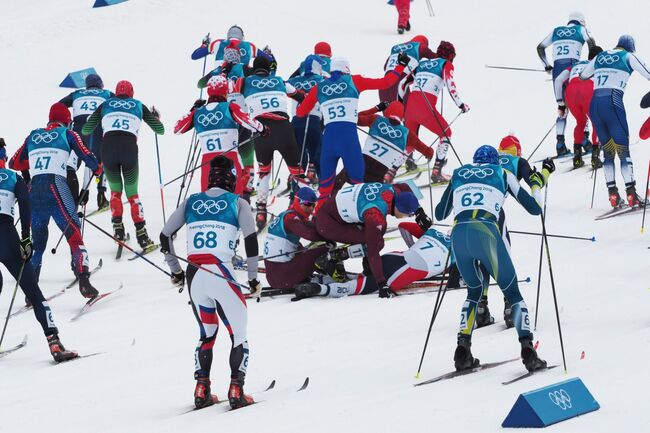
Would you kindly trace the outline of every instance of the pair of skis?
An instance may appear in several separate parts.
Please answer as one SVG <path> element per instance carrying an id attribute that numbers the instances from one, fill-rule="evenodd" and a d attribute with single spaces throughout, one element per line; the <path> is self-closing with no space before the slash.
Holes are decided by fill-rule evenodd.
<path id="1" fill-rule="evenodd" d="M 619 207 L 614 208 L 607 212 L 596 217 L 595 220 L 601 220 L 619 216 L 638 212 L 643 211 L 646 207 L 650 206 L 650 204 L 643 205 L 637 206 L 633 206 L 631 207 L 626 204 Z"/>

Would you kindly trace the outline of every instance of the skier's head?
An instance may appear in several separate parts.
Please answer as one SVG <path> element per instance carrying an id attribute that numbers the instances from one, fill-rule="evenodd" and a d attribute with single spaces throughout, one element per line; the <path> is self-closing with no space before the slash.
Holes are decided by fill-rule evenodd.
<path id="1" fill-rule="evenodd" d="M 133 98 L 134 92 L 133 86 L 129 81 L 125 80 L 122 80 L 117 83 L 115 91 L 115 95 L 118 96 L 125 96 L 129 98 Z"/>
<path id="2" fill-rule="evenodd" d="M 237 25 L 232 25 L 227 32 L 227 34 L 226 38 L 229 39 L 237 39 L 241 41 L 245 40 L 244 39 L 244 33 L 242 28 Z"/>
<path id="3" fill-rule="evenodd" d="M 633 53 L 635 52 L 635 42 L 634 38 L 630 35 L 625 34 L 620 36 L 617 43 L 616 48 L 621 48 L 628 52 Z"/>
<path id="4" fill-rule="evenodd" d="M 310 54 L 304 59 L 303 64 L 304 76 L 318 75 L 322 75 L 322 65 L 318 56 L 314 54 Z"/>
<path id="5" fill-rule="evenodd" d="M 487 145 L 481 145 L 475 152 L 473 158 L 473 163 L 478 164 L 492 164 L 499 165 L 499 159 L 497 150 L 493 146 Z"/>
<path id="6" fill-rule="evenodd" d="M 403 104 L 399 101 L 393 101 L 385 108 L 383 112 L 384 116 L 392 120 L 396 120 L 396 124 L 401 123 L 404 115 L 404 108 Z"/>
<path id="7" fill-rule="evenodd" d="M 314 54 L 322 56 L 330 57 L 332 56 L 332 52 L 330 44 L 326 42 L 322 41 L 315 44 L 314 49 Z"/>
<path id="8" fill-rule="evenodd" d="M 592 60 L 594 58 L 604 50 L 599 46 L 597 44 L 589 49 L 588 58 L 588 60 Z"/>
<path id="9" fill-rule="evenodd" d="M 428 46 L 429 42 L 427 37 L 423 35 L 416 35 L 410 40 L 413 42 L 417 42 L 426 47 Z"/>
<path id="10" fill-rule="evenodd" d="M 295 196 L 293 205 L 293 209 L 300 213 L 303 217 L 308 218 L 313 212 L 317 199 L 316 193 L 312 189 L 308 187 L 303 187 L 298 190 Z"/>
<path id="11" fill-rule="evenodd" d="M 231 40 L 228 45 L 224 50 L 224 60 L 230 63 L 237 64 L 241 63 L 241 53 L 239 49 L 240 41 L 236 40 Z"/>
<path id="12" fill-rule="evenodd" d="M 451 62 L 455 59 L 456 55 L 455 47 L 451 42 L 445 41 L 441 41 L 437 49 L 436 54 L 441 58 L 443 58 Z"/>
<path id="13" fill-rule="evenodd" d="M 71 117 L 69 109 L 65 105 L 60 102 L 55 102 L 51 107 L 49 113 L 49 123 L 58 123 L 63 126 L 67 127 L 71 122 Z"/>
<path id="14" fill-rule="evenodd" d="M 568 24 L 573 24 L 571 23 L 578 24 L 584 26 L 586 25 L 585 17 L 583 13 L 578 11 L 570 12 Z"/>
<path id="15" fill-rule="evenodd" d="M 268 74 L 272 71 L 272 65 L 275 61 L 268 55 L 262 51 L 260 51 L 254 60 L 253 65 L 254 73 L 256 74 L 259 72 L 263 73 Z"/>
<path id="16" fill-rule="evenodd" d="M 508 154 L 514 156 L 521 156 L 521 145 L 519 139 L 513 134 L 509 134 L 503 138 L 500 142 L 498 149 L 499 153 Z"/>
<path id="17" fill-rule="evenodd" d="M 227 78 L 224 75 L 220 74 L 211 77 L 207 84 L 207 91 L 209 98 L 210 102 L 222 100 L 225 100 L 229 90 L 229 83 Z"/>
<path id="18" fill-rule="evenodd" d="M 236 170 L 233 161 L 222 155 L 220 155 L 213 158 L 210 163 L 210 170 L 208 176 L 208 188 L 218 187 L 228 191 L 233 192 L 235 189 L 237 179 Z"/>
<path id="19" fill-rule="evenodd" d="M 330 73 L 338 72 L 340 74 L 350 74 L 350 65 L 348 60 L 342 57 L 333 57 L 330 64 Z"/>
<path id="20" fill-rule="evenodd" d="M 394 208 L 393 213 L 396 218 L 401 218 L 413 216 L 419 207 L 419 203 L 417 198 L 412 192 L 408 191 L 402 192 L 397 192 L 394 200 Z"/>
<path id="21" fill-rule="evenodd" d="M 0 168 L 4 168 L 7 160 L 6 145 L 4 139 L 5 138 L 0 138 Z"/>
<path id="22" fill-rule="evenodd" d="M 86 89 L 93 88 L 103 89 L 104 87 L 103 81 L 99 75 L 92 73 L 88 75 L 87 75 L 85 79 L 85 85 Z"/>

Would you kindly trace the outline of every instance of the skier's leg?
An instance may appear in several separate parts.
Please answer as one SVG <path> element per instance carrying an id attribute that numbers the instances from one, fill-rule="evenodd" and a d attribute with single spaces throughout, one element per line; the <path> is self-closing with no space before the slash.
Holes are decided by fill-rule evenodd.
<path id="1" fill-rule="evenodd" d="M 364 182 L 365 170 L 365 163 L 356 131 L 352 124 L 345 137 L 345 143 L 341 155 L 350 183 L 355 184 Z"/>
<path id="2" fill-rule="evenodd" d="M 327 253 L 328 249 L 325 245 L 311 249 L 307 251 L 296 254 L 290 261 L 285 262 L 265 261 L 267 281 L 271 287 L 278 289 L 289 289 L 300 283 L 305 282 L 316 271 L 316 259 L 323 254 Z"/>
<path id="3" fill-rule="evenodd" d="M 73 198 L 65 180 L 61 176 L 56 176 L 54 183 L 50 185 L 51 194 L 54 197 L 55 205 L 52 216 L 59 229 L 64 233 L 71 251 L 73 268 L 75 275 L 80 276 L 89 276 L 88 264 L 89 260 L 80 229 L 80 222 L 76 212 L 76 208 Z"/>
<path id="4" fill-rule="evenodd" d="M 46 248 L 49 235 L 48 227 L 51 215 L 52 203 L 52 199 L 50 191 L 46 187 L 47 185 L 38 184 L 32 182 L 30 193 L 30 199 L 32 206 L 32 221 L 33 253 L 31 261 L 37 280 L 39 279 L 43 255 Z"/>

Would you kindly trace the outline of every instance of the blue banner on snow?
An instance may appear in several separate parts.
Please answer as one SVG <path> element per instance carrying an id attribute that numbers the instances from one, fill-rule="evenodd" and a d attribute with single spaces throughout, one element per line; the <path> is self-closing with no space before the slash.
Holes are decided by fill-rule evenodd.
<path id="1" fill-rule="evenodd" d="M 93 6 L 93 8 L 95 8 L 113 5 L 121 3 L 126 1 L 128 0 L 96 0 Z"/>
<path id="2" fill-rule="evenodd" d="M 92 73 L 96 74 L 97 73 L 93 67 L 91 67 L 78 71 L 70 72 L 60 84 L 59 87 L 72 88 L 85 88 L 85 79 L 88 75 Z"/>

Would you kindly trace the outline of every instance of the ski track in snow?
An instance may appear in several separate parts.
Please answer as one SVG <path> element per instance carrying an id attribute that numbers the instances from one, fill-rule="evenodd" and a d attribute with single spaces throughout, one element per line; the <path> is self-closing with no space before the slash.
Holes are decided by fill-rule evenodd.
<path id="1" fill-rule="evenodd" d="M 163 274 L 140 260 L 114 262 L 115 244 L 88 225 L 84 232 L 92 264 L 103 257 L 105 267 L 92 280 L 104 292 L 124 281 L 124 289 L 75 322 L 68 321 L 85 302 L 74 288 L 50 304 L 65 347 L 84 353 L 105 352 L 101 355 L 54 367 L 40 328 L 30 312 L 11 319 L 4 344 L 11 348 L 28 333 L 30 344 L 0 361 L 2 431 L 40 432 L 46 419 L 53 431 L 82 432 L 171 432 L 214 428 L 220 431 L 344 432 L 497 431 L 519 393 L 579 375 L 603 408 L 597 412 L 553 426 L 555 432 L 643 431 L 650 421 L 643 385 L 650 383 L 650 374 L 643 364 L 650 354 L 649 282 L 650 238 L 639 234 L 640 215 L 593 221 L 609 207 L 602 172 L 598 173 L 594 210 L 589 209 L 592 184 L 586 169 L 552 176 L 548 195 L 547 232 L 596 237 L 597 243 L 549 239 L 569 372 L 560 367 L 505 387 L 500 383 L 525 371 L 518 361 L 477 374 L 416 388 L 412 387 L 436 293 L 384 300 L 372 296 L 332 300 L 315 298 L 292 304 L 287 297 L 249 303 L 249 339 L 251 354 L 246 390 L 254 393 L 276 378 L 280 389 L 298 387 L 306 375 L 312 380 L 306 392 L 269 396 L 263 404 L 224 414 L 208 409 L 177 417 L 193 403 L 193 351 L 199 335 L 185 291 L 180 295 Z M 94 66 L 111 90 L 121 78 L 133 81 L 136 98 L 159 109 L 168 133 L 159 139 L 164 179 L 176 177 L 182 169 L 191 135 L 171 136 L 173 126 L 197 98 L 202 61 L 191 61 L 190 54 L 208 30 L 217 39 L 235 22 L 259 48 L 269 43 L 278 59 L 280 75 L 287 77 L 320 39 L 329 41 L 335 54 L 349 57 L 353 72 L 379 77 L 390 47 L 422 31 L 435 47 L 441 38 L 456 44 L 456 80 L 461 97 L 472 109 L 453 125 L 453 142 L 463 161 L 469 161 L 477 145 L 497 142 L 510 130 L 520 136 L 526 157 L 556 119 L 552 87 L 545 74 L 489 70 L 484 65 L 539 67 L 535 46 L 554 26 L 563 24 L 570 11 L 581 8 L 596 42 L 609 49 L 622 32 L 635 35 L 639 56 L 650 62 L 650 33 L 646 19 L 649 6 L 638 2 L 617 2 L 615 15 L 608 1 L 568 1 L 542 5 L 502 0 L 432 3 L 437 17 L 428 18 L 424 0 L 412 3 L 412 33 L 402 36 L 395 34 L 395 8 L 372 0 L 316 2 L 271 2 L 251 0 L 225 4 L 208 0 L 135 0 L 107 8 L 91 9 L 92 1 L 72 0 L 57 2 L 34 0 L 28 4 L 4 2 L 0 8 L 3 24 L 0 46 L 3 54 L 3 78 L 0 82 L 2 134 L 11 155 L 31 129 L 44 125 L 50 104 L 70 91 L 56 87 L 69 71 Z M 433 330 L 420 381 L 452 370 L 459 311 L 466 293 L 448 292 Z M 489 301 L 497 324 L 475 332 L 472 352 L 485 363 L 517 357 L 519 353 L 515 330 L 502 331 L 502 296 L 492 288 Z M 140 137 L 140 192 L 151 238 L 157 239 L 162 223 L 152 130 L 143 125 Z M 551 364 L 562 363 L 547 267 L 544 259 L 539 325 L 535 333 L 540 355 Z M 540 238 L 512 234 L 514 259 L 520 279 L 530 275 L 534 281 L 521 287 L 533 319 Z M 46 296 L 60 290 L 71 278 L 66 247 L 53 257 L 48 251 L 60 233 L 52 223 L 40 284 Z M 629 82 L 625 97 L 632 143 L 650 111 L 637 108 L 649 85 L 635 73 Z M 212 371 L 213 392 L 224 399 L 229 379 L 227 331 L 222 327 L 218 335 Z M 509 199 L 505 204 L 511 229 L 540 231 L 540 223 Z M 631 151 L 642 193 L 650 150 L 643 141 Z M 4 271 L 5 285 L 0 300 L 0 316 L 5 317 L 14 283 Z M 168 215 L 177 199 L 178 182 L 164 190 Z M 363 93 L 360 110 L 377 104 L 376 91 Z M 554 152 L 553 132 L 533 159 Z M 449 120 L 457 113 L 450 96 L 444 95 L 444 114 Z M 92 220 L 110 230 L 110 215 L 102 213 Z M 385 251 L 405 248 L 400 240 L 388 242 Z M 180 255 L 184 249 L 183 230 L 175 243 Z M 162 254 L 155 252 L 146 257 L 163 265 Z M 288 202 L 284 197 L 271 210 L 278 213 Z M 574 122 L 569 118 L 566 134 L 569 143 Z M 434 206 L 444 190 L 433 189 Z M 458 165 L 450 151 L 449 172 Z M 349 269 L 360 270 L 359 260 L 350 262 Z M 134 232 L 129 216 L 124 217 L 128 231 Z M 423 191 L 425 209 L 429 209 L 428 191 Z M 23 305 L 20 292 L 14 309 Z"/>

